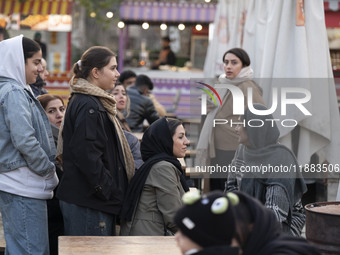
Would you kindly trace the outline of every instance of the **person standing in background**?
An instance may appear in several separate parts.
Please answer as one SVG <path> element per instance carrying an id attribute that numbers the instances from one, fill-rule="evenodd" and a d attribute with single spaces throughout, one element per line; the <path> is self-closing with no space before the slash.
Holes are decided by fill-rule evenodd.
<path id="1" fill-rule="evenodd" d="M 55 157 L 55 146 L 49 121 L 42 106 L 32 93 L 29 84 L 35 82 L 38 75 L 42 70 L 41 60 L 42 56 L 40 45 L 22 35 L 0 42 L 0 55 L 4 64 L 0 65 L 0 152 L 0 206 L 6 242 L 6 249 L 5 254 L 27 254 L 44 255 L 49 254 L 48 225 L 46 200 L 53 198 L 53 190 L 58 185 L 58 180 L 53 162 Z"/>
<path id="2" fill-rule="evenodd" d="M 129 110 L 128 99 L 126 91 L 124 86 L 118 82 L 119 83 L 116 83 L 114 88 L 110 93 L 115 97 L 117 109 L 117 119 L 119 120 L 125 136 L 128 142 L 135 162 L 135 167 L 137 171 L 139 168 L 143 163 L 140 150 L 140 142 L 137 137 L 132 134 L 130 129 L 122 112 L 126 110 L 127 114 L 129 114 Z"/>
<path id="3" fill-rule="evenodd" d="M 176 57 L 174 53 L 171 49 L 170 44 L 171 41 L 169 37 L 167 36 L 162 38 L 162 50 L 160 51 L 158 59 L 154 62 L 152 68 L 154 69 L 158 69 L 160 65 L 175 65 L 176 61 Z"/>
<path id="4" fill-rule="evenodd" d="M 3 29 L 0 25 L 0 42 L 4 40 L 9 38 L 9 36 L 7 31 L 4 27 Z"/>
<path id="5" fill-rule="evenodd" d="M 129 87 L 127 90 L 128 95 L 130 99 L 130 113 L 126 119 L 129 126 L 133 132 L 143 132 L 143 123 L 145 119 L 151 124 L 158 119 L 159 119 L 159 115 L 156 110 L 152 101 L 148 96 L 151 92 L 154 86 L 153 82 L 151 80 L 148 76 L 144 75 L 138 75 L 134 86 Z"/>
<path id="6" fill-rule="evenodd" d="M 136 73 L 131 70 L 126 70 L 122 72 L 119 78 L 119 83 L 120 81 L 125 88 L 125 89 L 129 87 L 134 85 L 136 81 L 136 77 L 137 77 Z"/>
<path id="7" fill-rule="evenodd" d="M 127 70 L 122 72 L 120 78 L 119 76 L 119 81 L 122 83 L 125 88 L 126 89 L 134 85 L 136 85 L 135 84 L 137 77 L 136 73 L 130 70 Z M 160 117 L 164 117 L 166 115 L 166 111 L 163 105 L 160 103 L 159 102 L 151 91 L 149 91 L 149 93 L 147 95 L 152 101 L 156 110 Z M 148 79 L 147 83 L 152 83 L 151 79 L 150 82 Z"/>
<path id="8" fill-rule="evenodd" d="M 34 41 L 35 41 L 40 45 L 42 52 L 42 56 L 45 60 L 47 57 L 47 48 L 46 44 L 41 41 L 42 36 L 40 32 L 36 32 L 34 35 Z"/>
<path id="9" fill-rule="evenodd" d="M 59 201 L 54 194 L 53 199 L 47 200 L 48 218 L 48 227 L 49 237 L 50 251 L 50 255 L 58 255 L 58 236 L 64 235 L 64 226 L 63 219 L 59 204 Z M 57 145 L 58 140 L 59 128 L 61 126 L 65 111 L 65 106 L 63 101 L 61 97 L 57 95 L 49 94 L 44 94 L 37 98 L 41 104 L 45 111 L 50 122 L 55 143 Z M 61 180 L 63 172 L 61 166 L 59 162 L 55 161 L 57 177 Z M 57 188 L 56 186 L 54 193 L 56 192 Z"/>
<path id="10" fill-rule="evenodd" d="M 116 115 L 116 102 L 114 96 L 107 92 L 113 89 L 119 75 L 117 68 L 116 55 L 107 47 L 94 46 L 85 51 L 80 59 L 73 67 L 74 75 L 70 82 L 71 96 L 64 119 L 64 124 L 59 133 L 58 144 L 58 159 L 62 154 L 62 164 L 64 172 L 57 191 L 57 197 L 60 201 L 60 205 L 64 220 L 65 235 L 73 235 L 108 236 L 115 235 L 115 226 L 116 218 L 121 208 L 129 182 L 135 171 L 134 160 L 129 146 Z"/>
<path id="11" fill-rule="evenodd" d="M 46 89 L 42 88 L 45 86 L 46 86 L 46 80 L 49 73 L 47 69 L 47 64 L 45 59 L 43 58 L 42 57 L 41 62 L 43 69 L 39 74 L 35 83 L 31 84 L 30 85 L 31 88 L 35 97 L 38 97 L 39 95 L 43 95 L 48 93 Z"/>
<path id="12" fill-rule="evenodd" d="M 226 88 L 216 89 L 223 103 L 221 107 L 217 107 L 210 111 L 206 118 L 201 131 L 197 147 L 196 165 L 201 166 L 211 165 L 227 166 L 231 163 L 238 145 L 238 137 L 235 131 L 235 127 L 231 125 L 217 125 L 213 128 L 213 119 L 223 119 L 228 121 L 228 123 L 234 123 L 238 121 L 238 116 L 233 114 L 233 96 Z M 250 59 L 246 51 L 240 48 L 234 48 L 225 52 L 222 59 L 225 73 L 219 77 L 220 84 L 227 84 L 235 86 L 243 92 L 245 107 L 248 101 L 248 88 L 252 88 L 252 102 L 264 104 L 262 96 L 262 89 L 252 80 L 253 76 L 253 71 L 250 65 Z M 210 190 L 224 190 L 227 178 L 227 174 L 223 173 L 223 176 L 219 175 L 210 175 Z"/>

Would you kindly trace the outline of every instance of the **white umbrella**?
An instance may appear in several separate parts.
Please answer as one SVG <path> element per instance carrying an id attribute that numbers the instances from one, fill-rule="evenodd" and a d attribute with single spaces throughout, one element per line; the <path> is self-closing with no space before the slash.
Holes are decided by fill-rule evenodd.
<path id="1" fill-rule="evenodd" d="M 264 96 L 265 101 L 270 105 L 270 91 L 273 86 L 278 87 L 288 86 L 284 81 L 276 78 L 290 78 L 294 85 L 308 90 L 311 94 L 311 99 L 307 107 L 311 110 L 312 116 L 302 115 L 298 108 L 291 108 L 285 118 L 297 119 L 300 127 L 297 156 L 300 164 L 308 163 L 312 154 L 317 152 L 320 157 L 328 161 L 332 167 L 339 167 L 340 159 L 340 120 L 329 50 L 325 22 L 323 0 L 317 0 L 309 1 L 297 0 L 250 0 L 245 27 L 243 48 L 249 53 L 256 78 L 274 78 L 271 82 L 263 82 Z M 281 142 L 291 147 L 291 128 L 285 129 L 281 128 Z"/>
<path id="2" fill-rule="evenodd" d="M 246 14 L 246 8 L 248 4 L 248 0 L 220 0 L 217 5 L 215 17 L 214 22 L 214 30 L 212 39 L 209 44 L 204 66 L 204 76 L 207 78 L 212 78 L 223 73 L 223 64 L 222 59 L 224 52 L 231 48 L 238 47 L 242 46 L 243 34 L 243 30 Z"/>

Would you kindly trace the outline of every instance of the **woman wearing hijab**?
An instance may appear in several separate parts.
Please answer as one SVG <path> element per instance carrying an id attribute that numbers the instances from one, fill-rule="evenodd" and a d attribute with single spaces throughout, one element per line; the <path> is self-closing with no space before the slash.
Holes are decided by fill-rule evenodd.
<path id="1" fill-rule="evenodd" d="M 277 254 L 300 255 L 320 255 L 320 253 L 313 245 L 308 243 L 305 238 L 289 236 L 284 233 L 283 232 L 280 225 L 275 216 L 270 209 L 265 208 L 258 200 L 242 192 L 236 191 L 232 193 L 236 194 L 239 199 L 238 204 L 233 207 L 236 227 L 236 232 L 234 245 L 236 245 L 240 247 L 242 255 L 268 255 Z M 227 192 L 227 196 L 231 193 L 231 192 Z"/>
<path id="2" fill-rule="evenodd" d="M 105 91 L 112 90 L 119 76 L 117 69 L 116 55 L 106 47 L 95 46 L 88 49 L 73 67 L 74 75 L 70 82 L 71 96 L 64 118 L 64 124 L 59 132 L 58 147 L 58 155 L 62 155 L 62 161 L 64 173 L 57 192 L 57 197 L 60 201 L 60 206 L 63 214 L 65 230 L 65 235 L 91 235 L 106 236 L 115 235 L 115 218 L 119 213 L 127 189 L 128 183 L 134 174 L 134 161 L 127 141 L 116 117 L 116 102 L 113 95 Z"/>
<path id="3" fill-rule="evenodd" d="M 203 166 L 212 165 L 227 166 L 231 163 L 238 145 L 237 136 L 235 133 L 234 127 L 229 124 L 213 126 L 213 119 L 221 119 L 226 120 L 230 123 L 234 123 L 238 121 L 238 116 L 233 114 L 233 97 L 229 90 L 221 88 L 223 89 L 216 89 L 222 101 L 222 106 L 217 107 L 209 112 L 203 125 L 198 142 L 197 149 L 196 165 Z M 262 91 L 258 85 L 252 80 L 253 75 L 253 71 L 250 65 L 250 60 L 248 55 L 242 48 L 233 48 L 224 53 L 222 60 L 223 61 L 225 74 L 222 74 L 219 78 L 219 83 L 231 85 L 238 87 L 243 92 L 244 98 L 244 103 L 247 104 L 248 100 L 248 88 L 252 88 L 253 102 L 263 104 Z M 210 176 L 210 190 L 224 190 L 224 186 L 227 176 L 215 176 L 223 178 L 214 178 L 214 176 Z"/>
<path id="4" fill-rule="evenodd" d="M 181 165 L 177 158 L 183 158 L 190 141 L 186 138 L 184 128 L 179 120 L 162 118 L 151 124 L 149 128 L 145 131 L 141 144 L 141 152 L 144 163 L 133 178 L 129 186 L 128 192 L 121 212 L 122 223 L 121 224 L 121 235 L 136 235 L 161 236 L 171 232 L 177 231 L 173 218 L 176 212 L 182 205 L 181 196 L 188 190 Z"/>
<path id="5" fill-rule="evenodd" d="M 278 142 L 280 133 L 275 121 L 273 119 L 272 115 L 256 115 L 248 109 L 245 112 L 243 121 L 244 125 L 238 125 L 236 131 L 239 137 L 239 141 L 240 145 L 235 155 L 233 163 L 239 171 L 244 173 L 240 182 L 238 185 L 240 190 L 260 200 L 265 206 L 273 211 L 281 225 L 282 230 L 287 233 L 294 236 L 300 236 L 305 222 L 305 216 L 303 207 L 301 201 L 302 196 L 307 190 L 305 183 L 300 171 L 293 171 L 299 166 L 295 156 L 288 148 Z M 234 176 L 230 176 L 227 185 L 228 190 L 233 190 L 237 182 Z M 260 170 L 265 169 L 292 169 L 287 172 L 281 171 L 264 173 Z M 254 104 L 254 109 L 262 111 L 268 110 L 265 106 L 260 104 Z M 247 168 L 250 169 L 259 169 L 260 171 L 242 171 Z M 253 120 L 262 125 L 251 125 Z"/>
<path id="6" fill-rule="evenodd" d="M 1 42 L 0 47 L 1 64 L 0 69 L 0 163 L 0 208 L 4 229 L 6 244 L 5 254 L 39 254 L 44 255 L 49 254 L 49 248 L 46 200 L 52 198 L 54 189 L 58 183 L 53 161 L 55 156 L 55 146 L 49 121 L 43 108 L 33 94 L 28 84 L 34 83 L 42 69 L 41 61 L 42 55 L 40 47 L 36 42 L 21 35 Z"/>

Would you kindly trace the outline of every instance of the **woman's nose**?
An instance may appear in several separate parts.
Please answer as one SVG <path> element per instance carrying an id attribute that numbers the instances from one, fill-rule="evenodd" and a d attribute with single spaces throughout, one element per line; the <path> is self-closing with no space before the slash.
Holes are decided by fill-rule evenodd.
<path id="1" fill-rule="evenodd" d="M 57 111 L 57 117 L 60 118 L 61 116 L 61 119 L 64 115 L 64 113 L 60 111 Z"/>
<path id="2" fill-rule="evenodd" d="M 38 72 L 43 72 L 44 70 L 44 69 L 41 63 L 39 65 L 38 63 L 37 69 L 38 67 Z"/>

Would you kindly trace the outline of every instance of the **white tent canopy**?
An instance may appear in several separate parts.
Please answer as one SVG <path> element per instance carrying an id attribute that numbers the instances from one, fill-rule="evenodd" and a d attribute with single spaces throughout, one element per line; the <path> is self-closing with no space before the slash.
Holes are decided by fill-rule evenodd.
<path id="1" fill-rule="evenodd" d="M 311 100 L 306 104 L 312 115 L 308 116 L 303 114 L 297 107 L 291 107 L 287 113 L 286 119 L 296 119 L 299 125 L 299 136 L 297 152 L 297 157 L 300 164 L 309 163 L 312 155 L 317 152 L 322 161 L 327 160 L 331 165 L 340 167 L 340 119 L 329 49 L 325 23 L 324 4 L 322 0 L 305 1 L 299 0 L 251 0 L 247 1 L 231 0 L 221 0 L 217 9 L 213 39 L 210 43 L 204 68 L 204 73 L 207 78 L 223 73 L 222 55 L 225 51 L 234 47 L 242 47 L 249 53 L 255 75 L 263 89 L 265 102 L 270 106 L 273 86 L 279 89 L 292 85 L 308 90 L 311 94 Z M 292 128 L 280 128 L 281 136 L 281 142 L 292 149 L 291 134 Z M 243 21 L 245 17 L 245 12 L 247 16 L 243 32 Z M 275 112 L 274 116 L 281 119 L 280 113 Z"/>
<path id="2" fill-rule="evenodd" d="M 304 14 L 304 24 L 298 24 L 298 15 L 296 11 L 300 6 L 296 5 L 296 1 L 278 0 L 250 0 L 244 33 L 244 41 L 243 48 L 248 52 L 253 63 L 253 68 L 255 72 L 255 77 L 272 79 L 272 83 L 267 81 L 260 85 L 264 88 L 264 99 L 269 104 L 269 99 L 272 87 L 287 86 L 287 83 L 281 82 L 278 78 L 294 79 L 293 85 L 309 90 L 311 94 L 310 107 L 312 116 L 302 116 L 297 108 L 293 109 L 287 113 L 287 118 L 297 119 L 300 127 L 297 156 L 300 164 L 308 163 L 312 154 L 316 152 L 320 156 L 334 166 L 340 164 L 340 120 L 329 50 L 325 24 L 324 5 L 323 0 L 304 1 L 302 8 L 302 14 Z M 281 142 L 291 147 L 291 133 L 281 129 Z"/>
<path id="3" fill-rule="evenodd" d="M 248 0 L 220 0 L 216 8 L 214 23 L 214 30 L 212 39 L 209 43 L 208 49 L 204 66 L 204 76 L 207 78 L 212 78 L 223 73 L 223 66 L 222 57 L 224 53 L 229 49 L 235 47 L 241 47 L 243 38 L 243 29 L 246 16 L 246 9 L 248 4 Z"/>

